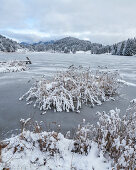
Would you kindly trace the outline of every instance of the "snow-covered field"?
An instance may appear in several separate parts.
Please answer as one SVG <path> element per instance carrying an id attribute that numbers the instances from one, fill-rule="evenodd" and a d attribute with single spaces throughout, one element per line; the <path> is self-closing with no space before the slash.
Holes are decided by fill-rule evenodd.
<path id="1" fill-rule="evenodd" d="M 29 57 L 33 64 L 30 65 L 30 69 L 24 72 L 6 73 L 0 73 L 0 140 L 7 137 L 9 138 L 12 133 L 16 134 L 14 129 L 16 129 L 17 133 L 20 133 L 19 122 L 21 118 L 26 119 L 31 116 L 34 121 L 36 120 L 44 122 L 46 127 L 44 127 L 43 131 L 46 130 L 50 131 L 55 130 L 56 132 L 56 125 L 61 125 L 61 133 L 66 134 L 67 131 L 70 130 L 73 137 L 77 125 L 81 123 L 83 119 L 87 119 L 86 123 L 96 124 L 98 117 L 95 113 L 98 111 L 104 111 L 108 112 L 109 110 L 117 108 L 121 109 L 121 118 L 123 114 L 124 115 L 130 100 L 136 97 L 136 69 L 135 65 L 136 61 L 136 57 L 122 56 L 100 55 L 80 54 L 68 54 L 46 53 L 0 53 L 0 61 L 19 60 L 23 60 L 27 57 Z M 42 112 L 38 108 L 34 108 L 30 105 L 26 105 L 26 101 L 19 101 L 19 98 L 30 89 L 32 85 L 35 80 L 40 80 L 43 73 L 45 78 L 50 81 L 55 73 L 59 71 L 65 71 L 72 63 L 76 66 L 81 65 L 85 67 L 89 67 L 94 70 L 107 67 L 112 71 L 118 70 L 122 78 L 120 81 L 126 84 L 121 91 L 121 95 L 117 97 L 115 101 L 104 102 L 103 105 L 92 108 L 85 106 L 80 110 L 80 113 L 64 112 L 58 113 L 54 113 L 52 110 L 47 112 L 45 115 L 40 115 Z M 28 131 L 24 131 L 28 138 L 28 141 L 26 141 L 21 139 L 21 146 L 20 143 L 20 136 L 13 137 L 9 140 L 11 144 L 4 147 L 3 154 L 5 151 L 4 157 L 4 161 L 9 162 L 10 165 L 12 165 L 12 169 L 22 168 L 22 163 L 19 161 L 21 157 L 25 169 L 35 169 L 40 167 L 44 169 L 44 167 L 40 166 L 46 162 L 47 168 L 57 169 L 58 167 L 59 170 L 66 169 L 84 169 L 88 170 L 93 169 L 105 169 L 111 166 L 110 162 L 105 162 L 102 154 L 99 158 L 100 151 L 96 145 L 96 143 L 91 144 L 91 149 L 88 156 L 82 155 L 75 153 L 71 153 L 70 148 L 74 141 L 71 139 L 66 139 L 62 134 L 58 134 L 60 139 L 57 145 L 61 152 L 52 158 L 50 155 L 47 156 L 48 153 L 40 152 L 37 147 L 33 147 L 31 140 L 37 144 L 37 136 L 43 134 L 34 134 Z M 25 144 L 26 147 L 23 153 L 22 148 Z M 37 159 L 36 155 L 41 155 L 40 158 L 42 159 Z M 31 164 L 27 165 L 27 161 L 33 162 Z M 45 157 L 50 159 L 44 162 Z M 46 132 L 41 132 L 45 135 L 49 134 Z M 82 160 L 79 165 L 79 158 Z M 3 164 L 2 167 L 7 165 L 9 164 Z M 65 141 L 66 145 L 62 145 Z M 27 157 L 24 155 L 27 154 Z"/>

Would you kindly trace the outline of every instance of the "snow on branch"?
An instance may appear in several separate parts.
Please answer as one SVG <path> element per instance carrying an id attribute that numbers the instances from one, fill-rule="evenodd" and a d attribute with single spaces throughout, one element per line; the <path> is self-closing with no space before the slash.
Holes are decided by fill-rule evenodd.
<path id="1" fill-rule="evenodd" d="M 113 71 L 113 72 L 107 70 L 105 71 L 100 70 L 92 71 L 88 68 L 83 68 L 82 66 L 76 67 L 75 68 L 72 64 L 66 71 L 62 71 L 58 73 L 52 81 L 48 81 L 45 77 L 40 80 L 41 81 L 36 81 L 35 83 L 26 94 L 25 94 L 19 99 L 21 100 L 25 98 L 28 103 L 29 104 L 34 103 L 34 107 L 38 106 L 39 108 L 45 112 L 48 110 L 53 108 L 54 110 L 58 112 L 65 111 L 69 112 L 70 111 L 75 111 L 79 112 L 80 108 L 81 108 L 82 104 L 88 104 L 93 107 L 95 105 L 101 105 L 102 103 L 103 102 L 117 94 L 120 84 L 118 81 L 119 77 L 119 75 L 117 71 Z"/>

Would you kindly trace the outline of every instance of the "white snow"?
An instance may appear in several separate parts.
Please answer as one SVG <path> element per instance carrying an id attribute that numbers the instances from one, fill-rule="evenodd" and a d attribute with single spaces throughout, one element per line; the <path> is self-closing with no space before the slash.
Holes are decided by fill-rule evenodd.
<path id="1" fill-rule="evenodd" d="M 91 149 L 88 155 L 79 155 L 81 154 L 71 152 L 74 142 L 73 140 L 64 138 L 63 134 L 58 134 L 54 132 L 49 132 L 35 133 L 28 131 L 24 131 L 23 133 L 17 136 L 4 141 L 5 143 L 9 143 L 2 151 L 2 163 L 0 163 L 0 169 L 2 169 L 8 167 L 12 170 L 26 169 L 27 170 L 48 170 L 52 169 L 55 170 L 69 170 L 73 169 L 80 170 L 105 170 L 110 168 L 110 163 L 106 162 L 106 159 L 103 157 L 102 152 L 100 152 L 96 143 L 92 142 L 91 145 Z M 43 145 L 40 150 L 40 145 L 39 143 L 41 139 L 46 142 L 46 145 L 45 149 Z M 46 149 L 47 146 L 48 149 Z"/>
<path id="2" fill-rule="evenodd" d="M 118 82 L 125 84 L 124 85 L 136 87 L 136 84 L 129 82 L 128 82 L 124 80 L 119 79 Z"/>
<path id="3" fill-rule="evenodd" d="M 90 49 L 89 51 L 76 51 L 77 54 L 91 54 L 91 53 Z"/>

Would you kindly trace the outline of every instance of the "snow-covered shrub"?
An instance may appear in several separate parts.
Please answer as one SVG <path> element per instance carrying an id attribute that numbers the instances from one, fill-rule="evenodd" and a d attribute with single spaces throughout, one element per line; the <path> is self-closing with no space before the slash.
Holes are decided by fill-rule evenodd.
<path id="1" fill-rule="evenodd" d="M 23 71 L 27 70 L 27 67 L 25 62 L 21 61 L 18 61 L 14 60 L 16 61 L 11 61 L 0 63 L 0 72 L 5 72 L 3 73 L 10 72 L 16 72 Z"/>
<path id="2" fill-rule="evenodd" d="M 136 99 L 135 99 L 130 102 L 130 105 L 125 116 L 122 118 L 119 117 L 120 109 L 112 110 L 108 113 L 104 112 L 100 113 L 98 113 L 99 117 L 99 120 L 96 126 L 88 124 L 83 124 L 78 127 L 75 137 L 72 152 L 74 152 L 87 155 L 90 151 L 92 142 L 96 142 L 98 144 L 98 148 L 103 152 L 106 158 L 110 158 L 113 162 L 112 161 L 112 166 L 116 169 L 135 169 L 136 167 Z"/>
<path id="3" fill-rule="evenodd" d="M 25 154 L 28 154 L 32 152 L 36 154 L 32 156 L 27 160 L 30 161 L 29 164 L 34 164 L 34 165 L 38 164 L 39 166 L 44 165 L 45 165 L 47 161 L 47 157 L 51 157 L 55 155 L 55 154 L 59 154 L 59 149 L 57 146 L 57 144 L 63 135 L 59 134 L 55 132 L 46 132 L 36 133 L 24 130 L 20 135 L 13 138 L 7 143 L 9 144 L 4 144 L 7 146 L 3 147 L 3 149 L 4 151 L 2 155 L 6 155 L 1 157 L 1 161 L 0 163 L 3 163 L 3 166 L 8 167 L 10 167 L 12 163 L 12 160 L 10 163 L 10 159 L 15 159 L 16 161 L 16 157 L 20 157 L 20 158 L 25 156 Z M 43 155 L 45 152 L 45 155 L 40 158 L 43 152 Z M 8 155 L 5 153 L 8 152 Z M 5 160 L 7 161 L 4 161 Z"/>
<path id="4" fill-rule="evenodd" d="M 91 106 L 97 105 L 101 105 L 103 101 L 104 101 L 118 93 L 119 83 L 118 81 L 119 75 L 117 71 L 113 72 L 108 71 L 108 70 L 105 71 L 99 70 L 91 72 L 89 68 L 85 69 L 80 66 L 77 68 L 73 66 L 70 66 L 66 71 L 62 71 L 56 75 L 54 79 L 52 81 L 48 81 L 45 77 L 40 80 L 41 81 L 36 81 L 33 87 L 31 87 L 29 91 L 20 98 L 21 101 L 25 97 L 27 102 L 28 100 L 28 104 L 34 102 L 34 107 L 37 106 L 42 110 L 45 111 L 54 108 L 54 111 L 59 111 L 57 112 L 65 111 L 69 112 L 70 111 L 78 111 L 78 113 L 80 108 L 81 108 L 82 104 L 88 104 Z"/>
<path id="5" fill-rule="evenodd" d="M 86 125 L 84 121 L 83 124 L 79 125 L 78 126 L 77 130 L 75 134 L 74 140 L 74 144 L 72 149 L 73 150 L 71 151 L 76 153 L 88 155 L 89 152 L 91 148 L 91 143 L 93 128 L 94 128 L 93 125 L 87 124 Z"/>
<path id="6" fill-rule="evenodd" d="M 121 110 L 115 109 L 117 110 L 111 110 L 108 114 L 104 112 L 103 113 L 99 113 L 100 118 L 99 119 L 96 135 L 96 139 L 95 140 L 98 144 L 99 148 L 104 151 L 104 153 L 109 155 L 113 160 L 113 164 L 116 169 L 125 169 L 123 168 L 130 169 L 134 169 L 136 164 L 136 109 L 134 113 L 129 112 L 129 114 L 125 116 L 121 119 L 119 115 L 120 111 Z"/>
<path id="7" fill-rule="evenodd" d="M 8 144 L 9 143 L 0 142 L 0 164 L 2 161 L 2 149 L 6 148 Z"/>
<path id="8" fill-rule="evenodd" d="M 74 145 L 74 139 L 66 139 L 61 133 L 53 132 L 43 132 L 35 131 L 36 127 L 34 127 L 33 131 L 30 131 L 24 126 L 22 133 L 18 135 L 4 141 L 2 146 L 4 146 L 1 151 L 1 156 L 0 169 L 9 169 L 13 170 L 18 169 L 25 169 L 29 170 L 34 169 L 32 170 L 40 169 L 38 170 L 47 169 L 54 169 L 58 170 L 62 169 L 66 170 L 73 169 L 81 170 L 80 169 L 84 170 L 88 169 L 88 170 L 92 169 L 105 170 L 109 168 L 110 164 L 106 162 L 106 160 L 102 155 L 98 157 L 97 153 L 99 153 L 99 151 L 96 143 L 91 143 L 91 147 L 89 151 L 90 151 L 88 155 L 86 154 L 79 155 L 77 151 L 77 153 L 73 153 L 72 149 Z M 22 120 L 20 121 L 26 123 L 24 124 L 30 123 L 30 119 L 26 120 Z M 39 126 L 37 123 L 37 125 L 39 130 Z M 80 164 L 79 160 L 81 160 Z M 98 166 L 101 165 L 100 167 Z"/>

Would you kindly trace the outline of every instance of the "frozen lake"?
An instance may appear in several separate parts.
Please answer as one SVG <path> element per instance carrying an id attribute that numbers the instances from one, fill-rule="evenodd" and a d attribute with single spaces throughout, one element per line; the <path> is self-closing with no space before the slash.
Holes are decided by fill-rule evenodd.
<path id="1" fill-rule="evenodd" d="M 15 134 L 15 129 L 19 129 L 19 120 L 22 118 L 27 119 L 25 118 L 31 117 L 35 120 L 41 121 L 45 121 L 46 127 L 51 123 L 51 128 L 55 128 L 52 122 L 57 122 L 57 124 L 61 124 L 61 131 L 64 133 L 69 130 L 74 131 L 78 124 L 82 122 L 82 119 L 86 118 L 86 122 L 97 123 L 97 117 L 95 113 L 98 111 L 107 111 L 117 108 L 121 109 L 121 113 L 122 115 L 128 106 L 129 101 L 136 97 L 136 57 L 124 56 L 101 55 L 79 54 L 68 54 L 46 53 L 0 53 L 0 61 L 3 61 L 15 59 L 25 60 L 25 57 L 29 57 L 31 59 L 32 63 L 29 70 L 24 72 L 10 73 L 0 73 L 0 139 L 11 136 L 12 130 Z M 85 106 L 82 108 L 80 113 L 71 112 L 67 113 L 66 112 L 56 113 L 52 111 L 48 111 L 45 115 L 41 115 L 41 111 L 36 108 L 34 109 L 32 105 L 26 105 L 26 101 L 19 101 L 19 97 L 21 97 L 24 93 L 28 91 L 34 81 L 33 78 L 39 78 L 44 74 L 47 78 L 51 78 L 55 72 L 66 68 L 73 64 L 77 65 L 82 65 L 88 67 L 89 65 L 91 69 L 95 69 L 99 66 L 106 66 L 110 69 L 119 70 L 121 75 L 124 80 L 132 84 L 134 86 L 127 86 L 123 87 L 121 91 L 121 95 L 114 101 L 107 102 L 103 103 L 103 105 L 92 108 Z"/>

